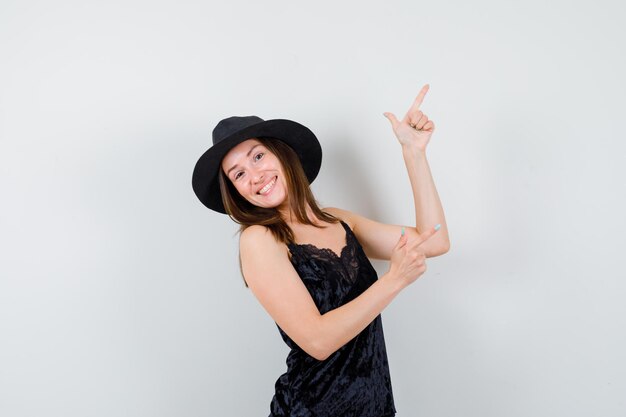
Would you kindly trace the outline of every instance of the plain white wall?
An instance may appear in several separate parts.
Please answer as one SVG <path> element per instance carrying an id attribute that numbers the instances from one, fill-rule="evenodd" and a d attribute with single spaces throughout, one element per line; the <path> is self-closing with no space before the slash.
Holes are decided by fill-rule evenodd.
<path id="1" fill-rule="evenodd" d="M 191 189 L 191 174 L 197 158 L 209 147 L 212 128 L 224 116 L 255 114 L 264 118 L 289 118 L 307 125 L 318 135 L 324 150 L 323 167 L 312 188 L 322 205 L 342 207 L 387 223 L 411 224 L 415 212 L 400 148 L 383 111 L 402 116 L 423 84 L 432 86 L 421 108 L 437 125 L 427 153 L 449 226 L 452 248 L 446 256 L 430 259 L 428 272 L 393 301 L 382 314 L 398 416 L 622 416 L 626 414 L 626 320 L 624 267 L 625 203 L 625 6 L 617 1 L 340 2 L 2 1 L 0 11 L 0 416 L 267 416 L 276 379 L 285 371 L 287 350 L 273 321 L 243 283 L 238 270 L 236 224 L 201 205 Z M 387 263 L 374 263 L 381 275 Z"/>

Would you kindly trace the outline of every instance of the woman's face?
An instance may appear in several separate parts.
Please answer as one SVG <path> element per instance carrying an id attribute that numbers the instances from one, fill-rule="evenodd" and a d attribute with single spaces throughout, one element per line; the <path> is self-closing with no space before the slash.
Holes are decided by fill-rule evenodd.
<path id="1" fill-rule="evenodd" d="M 256 139 L 252 138 L 245 141 L 232 148 L 225 156 L 222 161 L 222 169 L 239 193 L 253 205 L 266 208 L 284 208 L 287 204 L 287 188 L 281 164 L 277 157 Z"/>

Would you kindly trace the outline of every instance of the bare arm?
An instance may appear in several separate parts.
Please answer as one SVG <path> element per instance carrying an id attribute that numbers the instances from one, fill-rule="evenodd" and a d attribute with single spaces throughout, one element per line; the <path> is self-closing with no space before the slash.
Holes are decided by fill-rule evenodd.
<path id="1" fill-rule="evenodd" d="M 251 291 L 282 330 L 307 353 L 318 360 L 324 360 L 337 350 L 355 337 L 376 318 L 400 291 L 425 271 L 424 257 L 417 254 L 417 241 L 407 244 L 407 237 L 398 242 L 390 270 L 355 299 L 338 308 L 321 315 L 310 294 L 289 260 L 287 248 L 276 240 L 264 226 L 251 226 L 242 233 L 240 243 L 242 262 L 242 270 Z"/>
<path id="2" fill-rule="evenodd" d="M 402 148 L 403 157 L 406 165 L 411 185 L 415 211 L 415 230 L 419 233 L 437 224 L 441 224 L 441 231 L 430 243 L 431 247 L 429 253 L 446 253 L 450 246 L 448 231 L 443 209 L 430 169 L 426 156 L 426 148 L 435 130 L 435 124 L 419 109 L 430 86 L 425 84 L 404 117 L 400 121 L 391 113 L 384 113 L 391 123 L 394 132 Z"/>
<path id="3" fill-rule="evenodd" d="M 391 278 L 389 272 L 383 275 L 358 297 L 342 306 L 328 312 L 322 316 L 322 326 L 324 333 L 320 339 L 321 351 L 325 353 L 322 359 L 325 359 L 355 337 L 375 319 L 400 292 L 403 288 L 398 281 Z"/>
<path id="4" fill-rule="evenodd" d="M 404 228 L 409 240 L 419 239 L 420 233 L 415 227 L 381 223 L 370 219 L 350 211 L 334 207 L 326 207 L 323 210 L 343 220 L 349 224 L 364 250 L 364 251 L 369 258 L 383 260 L 390 260 L 394 247 L 401 232 L 402 228 Z M 449 246 L 449 241 L 446 236 L 447 245 L 442 245 L 441 240 L 434 237 L 424 242 L 420 245 L 421 250 L 427 258 L 434 257 L 447 253 Z M 436 225 L 433 224 L 423 230 L 427 230 Z"/>
<path id="5" fill-rule="evenodd" d="M 399 293 L 423 274 L 426 269 L 425 256 L 420 246 L 432 240 L 438 233 L 436 229 L 431 228 L 422 234 L 412 238 L 405 234 L 400 237 L 392 249 L 389 271 L 383 275 L 358 297 L 342 306 L 326 313 L 322 317 L 328 324 L 324 327 L 328 332 L 323 340 L 326 344 L 323 349 L 329 355 L 344 345 L 371 323 L 393 299 Z"/>
<path id="6" fill-rule="evenodd" d="M 441 228 L 440 232 L 436 238 L 431 240 L 430 244 L 434 248 L 438 248 L 435 253 L 445 253 L 449 250 L 450 244 L 447 225 L 442 205 L 430 170 L 425 151 L 410 145 L 403 145 L 402 150 L 412 189 L 415 211 L 416 224 L 417 234 L 436 224 L 440 224 Z"/>

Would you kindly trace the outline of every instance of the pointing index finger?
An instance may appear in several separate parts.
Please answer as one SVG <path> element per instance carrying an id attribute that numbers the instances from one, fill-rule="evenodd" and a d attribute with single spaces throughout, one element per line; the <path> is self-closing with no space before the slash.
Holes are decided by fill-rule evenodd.
<path id="1" fill-rule="evenodd" d="M 429 89 L 429 84 L 425 84 L 422 88 L 418 94 L 411 107 L 409 111 L 409 113 L 419 110 L 419 108 L 421 105 L 426 94 Z"/>

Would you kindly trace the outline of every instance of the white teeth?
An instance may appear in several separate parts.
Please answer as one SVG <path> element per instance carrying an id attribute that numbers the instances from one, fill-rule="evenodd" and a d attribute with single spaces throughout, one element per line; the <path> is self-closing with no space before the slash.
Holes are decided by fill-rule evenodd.
<path id="1" fill-rule="evenodd" d="M 267 192 L 274 184 L 276 180 L 276 177 L 271 181 L 259 191 L 259 194 L 263 194 Z"/>

